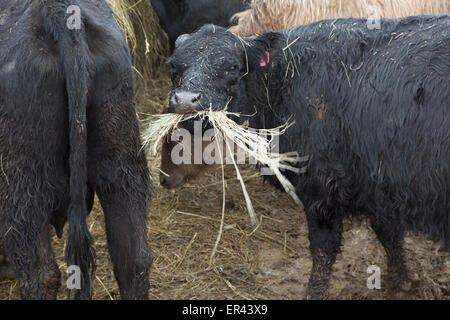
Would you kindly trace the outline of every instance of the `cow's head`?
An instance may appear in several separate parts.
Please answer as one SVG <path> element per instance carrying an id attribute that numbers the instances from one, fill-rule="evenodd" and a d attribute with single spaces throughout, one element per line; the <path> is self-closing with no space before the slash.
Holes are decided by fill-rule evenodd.
<path id="1" fill-rule="evenodd" d="M 176 48 L 173 55 L 168 61 L 171 67 L 172 84 L 170 97 L 169 112 L 183 113 L 195 110 L 203 110 L 207 109 L 220 110 L 228 106 L 228 110 L 243 111 L 240 106 L 247 103 L 246 86 L 246 77 L 252 73 L 269 69 L 273 63 L 274 57 L 279 55 L 280 43 L 278 33 L 268 33 L 258 37 L 242 39 L 221 27 L 210 25 L 205 25 L 199 31 L 190 35 L 186 34 L 179 37 L 176 42 Z"/>
<path id="2" fill-rule="evenodd" d="M 283 44 L 279 33 L 268 33 L 255 38 L 242 39 L 221 27 L 210 25 L 206 25 L 197 32 L 191 35 L 186 34 L 179 37 L 176 42 L 174 54 L 168 61 L 171 67 L 172 86 L 169 101 L 168 112 L 184 114 L 207 109 L 220 110 L 226 108 L 230 111 L 235 111 L 245 113 L 254 111 L 251 109 L 245 109 L 248 104 L 247 84 L 252 78 L 256 82 L 258 77 L 250 77 L 255 74 L 263 74 L 275 67 Z M 209 167 L 204 161 L 196 164 L 193 162 L 181 164 L 175 164 L 172 158 L 174 149 L 179 142 L 173 141 L 169 135 L 163 145 L 160 181 L 163 186 L 171 188 L 177 187 L 198 176 Z M 192 133 L 192 125 L 188 122 L 182 123 Z M 192 136 L 191 141 L 202 138 Z"/>

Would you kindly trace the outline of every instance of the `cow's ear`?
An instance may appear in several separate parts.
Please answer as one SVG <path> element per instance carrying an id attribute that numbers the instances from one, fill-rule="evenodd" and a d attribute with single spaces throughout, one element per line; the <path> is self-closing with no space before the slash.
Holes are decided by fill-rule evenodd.
<path id="1" fill-rule="evenodd" d="M 183 34 L 181 35 L 176 39 L 175 44 L 175 48 L 177 48 L 184 42 L 188 39 L 190 38 L 190 34 Z"/>
<path id="2" fill-rule="evenodd" d="M 284 38 L 281 33 L 275 32 L 268 32 L 256 37 L 249 41 L 250 45 L 249 49 L 247 50 L 247 54 L 249 62 L 251 69 L 259 68 L 263 69 L 268 67 L 276 62 L 281 51 L 284 43 Z"/>

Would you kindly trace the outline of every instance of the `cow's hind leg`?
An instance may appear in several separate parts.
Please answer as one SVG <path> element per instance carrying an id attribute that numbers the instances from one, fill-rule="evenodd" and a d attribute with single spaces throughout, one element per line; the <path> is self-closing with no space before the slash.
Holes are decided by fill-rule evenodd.
<path id="1" fill-rule="evenodd" d="M 370 215 L 371 226 L 382 244 L 387 254 L 388 270 L 388 279 L 391 283 L 392 289 L 396 291 L 400 290 L 405 291 L 409 291 L 412 285 L 412 281 L 406 265 L 403 245 L 404 241 L 404 231 L 395 227 L 395 224 L 383 222 L 377 219 L 376 215 Z"/>
<path id="2" fill-rule="evenodd" d="M 89 174 L 89 183 L 97 194 L 104 212 L 109 252 L 122 299 L 148 299 L 149 277 L 149 271 L 151 263 L 151 257 L 147 242 L 147 233 L 146 220 L 149 208 L 150 194 L 150 178 L 147 163 L 140 139 L 139 124 L 134 106 L 133 77 L 130 63 L 117 54 L 117 62 L 109 61 L 105 69 L 109 70 L 112 65 L 117 66 L 106 73 L 99 73 L 96 80 L 97 86 L 95 91 L 91 91 L 92 97 L 92 103 L 88 109 L 88 117 L 90 125 L 88 134 L 89 138 L 88 158 Z M 126 47 L 123 43 L 119 48 Z"/>
<path id="3" fill-rule="evenodd" d="M 94 171 L 99 174 L 90 179 L 94 183 L 96 192 L 104 212 L 106 231 L 109 252 L 122 299 L 131 300 L 139 300 L 148 299 L 149 279 L 149 272 L 152 261 L 151 254 L 147 241 L 147 231 L 146 220 L 149 207 L 150 193 L 150 179 L 143 151 L 140 151 L 139 145 L 124 158 L 107 154 L 102 154 L 101 160 L 92 166 L 99 169 Z M 127 146 L 122 146 L 121 150 L 126 150 Z"/>
<path id="4" fill-rule="evenodd" d="M 107 233 L 109 252 L 114 266 L 115 276 L 118 282 L 122 299 L 148 299 L 149 271 L 152 262 L 150 251 L 147 244 L 147 240 L 145 223 L 141 217 L 133 217 L 131 212 L 127 210 L 126 206 L 132 206 L 130 202 L 120 203 L 112 196 L 102 196 L 102 202 L 105 213 L 105 218 Z"/>
<path id="5" fill-rule="evenodd" d="M 99 135 L 98 143 L 91 148 L 89 161 L 90 165 L 90 182 L 97 194 L 104 212 L 109 252 L 122 299 L 148 299 L 149 277 L 149 271 L 151 263 L 151 256 L 147 241 L 147 233 L 146 220 L 149 208 L 150 194 L 150 178 L 145 155 L 141 146 L 137 120 L 131 99 L 124 95 L 123 102 L 118 103 L 115 108 L 107 109 L 118 113 L 110 114 L 102 108 L 94 109 L 91 118 L 96 125 L 91 134 L 94 140 Z"/>
<path id="6" fill-rule="evenodd" d="M 49 225 L 40 224 L 41 226 L 40 230 L 27 229 L 23 229 L 17 226 L 11 227 L 3 237 L 4 245 L 7 255 L 11 259 L 19 284 L 21 295 L 23 299 L 56 299 L 60 284 L 60 273 L 55 260 L 51 244 Z"/>
<path id="7" fill-rule="evenodd" d="M 307 289 L 307 299 L 322 299 L 326 298 L 333 265 L 340 250 L 342 235 L 342 214 L 338 213 L 335 209 L 328 207 L 322 203 L 317 203 L 307 208 L 307 217 L 309 233 L 310 247 L 313 262 L 312 269 Z"/>

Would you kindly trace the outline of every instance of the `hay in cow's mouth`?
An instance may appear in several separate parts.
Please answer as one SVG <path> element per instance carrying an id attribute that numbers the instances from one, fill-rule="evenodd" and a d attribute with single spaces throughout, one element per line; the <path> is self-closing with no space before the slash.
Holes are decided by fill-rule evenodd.
<path id="1" fill-rule="evenodd" d="M 252 157 L 262 165 L 267 166 L 277 178 L 284 189 L 294 200 L 299 205 L 300 201 L 295 192 L 295 188 L 291 183 L 281 172 L 281 170 L 288 170 L 299 174 L 301 170 L 293 165 L 297 163 L 301 160 L 297 152 L 293 152 L 280 154 L 271 151 L 271 141 L 266 138 L 271 137 L 278 136 L 284 133 L 293 123 L 286 123 L 279 127 L 271 129 L 262 129 L 256 130 L 237 123 L 228 117 L 230 116 L 239 117 L 241 114 L 229 112 L 224 110 L 218 111 L 207 110 L 189 114 L 181 114 L 169 113 L 151 116 L 149 119 L 147 127 L 143 135 L 144 145 L 147 146 L 152 154 L 157 154 L 161 141 L 177 127 L 180 122 L 199 117 L 202 120 L 206 118 L 211 124 L 215 130 L 223 135 L 226 149 L 232 154 L 234 149 L 230 147 L 230 142 L 233 143 L 249 157 Z M 233 157 L 231 157 L 246 200 L 247 208 L 252 222 L 255 226 L 258 221 L 237 165 Z M 219 158 L 224 159 L 221 153 Z"/>

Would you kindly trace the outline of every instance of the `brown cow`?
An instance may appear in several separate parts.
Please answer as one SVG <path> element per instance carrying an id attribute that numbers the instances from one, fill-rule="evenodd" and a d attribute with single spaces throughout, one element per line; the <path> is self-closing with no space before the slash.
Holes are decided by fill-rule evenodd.
<path id="1" fill-rule="evenodd" d="M 234 15 L 234 19 L 238 21 L 237 25 L 230 28 L 230 31 L 241 36 L 251 36 L 269 31 L 274 31 L 286 29 L 324 19 L 341 18 L 347 18 L 352 17 L 356 18 L 375 17 L 378 15 L 385 18 L 392 18 L 422 14 L 440 14 L 449 12 L 449 0 L 409 0 L 405 1 L 367 0 L 336 0 L 320 1 L 298 0 L 252 0 L 250 8 Z"/>

